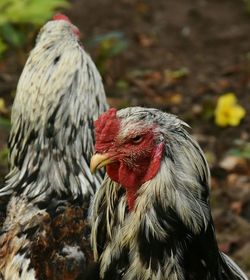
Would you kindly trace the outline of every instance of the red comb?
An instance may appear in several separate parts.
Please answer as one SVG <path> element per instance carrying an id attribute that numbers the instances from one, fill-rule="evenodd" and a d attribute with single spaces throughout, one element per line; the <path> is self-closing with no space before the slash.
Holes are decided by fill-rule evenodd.
<path id="1" fill-rule="evenodd" d="M 57 15 L 56 13 L 53 17 L 53 20 L 63 20 L 70 23 L 72 22 L 70 20 L 66 15 L 59 13 Z"/>
<path id="2" fill-rule="evenodd" d="M 119 130 L 120 124 L 119 120 L 116 115 L 117 110 L 113 108 L 111 108 L 106 112 L 104 113 L 94 122 L 96 134 L 96 144 L 95 146 L 97 151 L 101 152 L 101 151 L 105 150 L 107 145 L 109 146 L 109 144 L 108 143 L 113 141 L 117 134 Z"/>
<path id="3" fill-rule="evenodd" d="M 63 20 L 71 24 L 72 24 L 72 23 L 69 18 L 66 15 L 59 13 L 57 15 L 56 13 L 53 17 L 53 20 L 57 21 L 58 20 Z M 78 28 L 72 25 L 72 30 L 77 37 L 79 38 L 80 36 L 80 32 Z"/>

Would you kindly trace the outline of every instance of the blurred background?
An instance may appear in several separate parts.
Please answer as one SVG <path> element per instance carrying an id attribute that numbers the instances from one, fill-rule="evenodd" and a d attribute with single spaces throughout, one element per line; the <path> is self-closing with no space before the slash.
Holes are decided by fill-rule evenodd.
<path id="1" fill-rule="evenodd" d="M 58 11 L 65 13 L 80 30 L 84 48 L 91 54 L 103 78 L 110 105 L 118 108 L 139 105 L 158 108 L 176 114 L 192 126 L 191 132 L 203 148 L 211 169 L 211 203 L 220 249 L 231 256 L 250 276 L 250 0 L 174 0 L 170 1 L 164 0 L 71 0 L 0 0 L 0 183 L 1 185 L 8 170 L 7 161 L 8 152 L 7 141 L 10 125 L 10 113 L 18 79 L 28 55 L 34 44 L 35 37 L 40 27 Z"/>

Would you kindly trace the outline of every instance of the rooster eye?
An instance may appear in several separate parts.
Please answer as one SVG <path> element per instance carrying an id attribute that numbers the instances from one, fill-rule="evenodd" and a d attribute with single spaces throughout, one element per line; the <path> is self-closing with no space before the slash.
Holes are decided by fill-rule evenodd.
<path id="1" fill-rule="evenodd" d="M 143 138 L 141 135 L 138 135 L 132 138 L 132 140 L 133 143 L 137 143 L 136 144 L 141 142 Z"/>

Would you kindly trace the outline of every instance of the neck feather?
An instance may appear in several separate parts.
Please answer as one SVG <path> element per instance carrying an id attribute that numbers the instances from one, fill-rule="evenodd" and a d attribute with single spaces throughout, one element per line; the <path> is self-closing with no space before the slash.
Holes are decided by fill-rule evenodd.
<path id="1" fill-rule="evenodd" d="M 125 162 L 121 161 L 121 163 L 114 163 L 107 167 L 107 172 L 110 177 L 114 180 L 120 183 L 126 190 L 127 201 L 129 210 L 133 210 L 137 196 L 137 193 L 141 185 L 155 177 L 160 168 L 162 157 L 164 150 L 164 143 L 162 142 L 155 146 L 149 155 L 137 158 L 136 162 L 132 164 L 136 168 L 131 168 L 131 164 L 129 165 Z"/>
<path id="2" fill-rule="evenodd" d="M 93 176 L 89 170 L 89 162 L 94 148 L 93 121 L 106 110 L 107 104 L 101 78 L 91 59 L 78 45 L 69 41 L 68 46 L 66 42 L 59 46 L 53 44 L 47 54 L 39 43 L 31 53 L 18 83 L 17 92 L 12 110 L 12 127 L 9 142 L 10 154 L 9 158 L 10 168 L 5 187 L 1 189 L 0 196 L 9 195 L 15 192 L 24 194 L 30 198 L 42 199 L 50 194 L 54 194 L 60 197 L 67 196 L 75 198 L 79 196 L 92 195 L 100 184 L 102 176 L 100 172 Z M 55 65 L 53 54 L 57 53 L 60 59 Z M 31 80 L 38 82 L 30 84 Z"/>
<path id="3" fill-rule="evenodd" d="M 70 126 L 62 131 L 59 130 L 53 137 L 48 137 L 46 129 L 37 131 L 33 130 L 26 132 L 24 138 L 22 136 L 18 142 L 16 138 L 18 134 L 12 134 L 10 138 L 10 149 L 11 169 L 8 175 L 5 188 L 1 190 L 1 194 L 15 192 L 24 194 L 30 198 L 35 198 L 42 201 L 45 196 L 49 197 L 50 193 L 59 196 L 68 196 L 75 198 L 85 195 L 92 195 L 101 182 L 102 174 L 98 172 L 94 177 L 89 170 L 89 163 L 94 144 L 93 141 L 92 120 L 78 127 Z M 20 124 L 23 130 L 26 125 Z M 20 131 L 21 135 L 24 134 Z"/>
<path id="4" fill-rule="evenodd" d="M 137 192 L 137 198 L 132 212 L 128 213 L 124 201 L 124 193 L 120 192 L 122 186 L 108 178 L 104 181 L 104 185 L 98 191 L 93 202 L 93 217 L 92 242 L 96 260 L 101 252 L 97 251 L 103 246 L 104 250 L 99 258 L 101 262 L 101 275 L 105 273 L 111 266 L 109 260 L 123 258 L 123 250 L 129 250 L 130 261 L 134 264 L 138 259 L 136 269 L 128 273 L 130 279 L 138 279 L 143 271 L 149 273 L 157 278 L 159 270 L 152 270 L 152 266 L 147 265 L 153 259 L 165 267 L 169 265 L 176 269 L 181 268 L 180 261 L 187 244 L 193 236 L 198 236 L 206 231 L 211 223 L 211 216 L 208 199 L 209 171 L 204 156 L 196 143 L 191 139 L 186 138 L 182 145 L 178 145 L 166 146 L 160 168 L 155 177 L 143 184 Z M 162 279 L 176 279 L 173 269 L 162 272 Z M 106 228 L 108 244 L 102 244 L 103 236 Z M 177 275 L 183 275 L 181 270 Z M 154 247 L 156 243 L 161 247 Z"/>
<path id="5" fill-rule="evenodd" d="M 54 194 L 60 197 L 65 196 L 75 198 L 79 196 L 92 195 L 100 184 L 103 174 L 99 172 L 93 176 L 90 172 L 89 167 L 90 158 L 93 152 L 94 144 L 93 121 L 106 110 L 107 106 L 105 95 L 101 79 L 93 63 L 88 55 L 84 54 L 81 49 L 77 48 L 71 51 L 75 65 L 71 76 L 63 66 L 60 71 L 65 71 L 64 85 L 61 80 L 55 83 L 54 79 L 48 77 L 46 87 L 43 87 L 42 73 L 48 73 L 47 64 L 40 68 L 34 70 L 28 60 L 18 84 L 17 93 L 12 111 L 12 126 L 9 140 L 10 156 L 9 154 L 10 171 L 7 177 L 5 188 L 1 189 L 0 196 L 9 195 L 14 191 L 25 195 L 30 198 L 42 199 L 50 194 Z M 38 82 L 31 89 L 27 89 L 28 80 L 32 74 Z M 35 87 L 45 90 L 42 93 Z M 56 92 L 49 90 L 57 88 Z"/>

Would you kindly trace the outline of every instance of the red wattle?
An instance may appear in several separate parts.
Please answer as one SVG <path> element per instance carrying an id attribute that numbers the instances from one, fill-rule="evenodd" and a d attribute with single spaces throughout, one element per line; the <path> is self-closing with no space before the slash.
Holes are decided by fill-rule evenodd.
<path id="1" fill-rule="evenodd" d="M 137 188 L 133 188 L 135 189 L 126 189 L 126 194 L 128 206 L 129 211 L 132 211 L 134 207 L 135 202 L 137 195 Z"/>
<path id="2" fill-rule="evenodd" d="M 141 185 L 147 181 L 151 180 L 156 175 L 159 170 L 164 149 L 164 143 L 159 143 L 153 150 L 151 154 L 147 157 L 142 158 L 138 159 L 138 162 L 134 163 L 137 167 L 136 169 L 132 169 L 123 162 L 116 162 L 108 165 L 106 169 L 109 176 L 112 180 L 120 184 L 126 189 L 126 193 L 128 205 L 130 211 L 133 209 L 137 195 L 137 192 Z"/>

